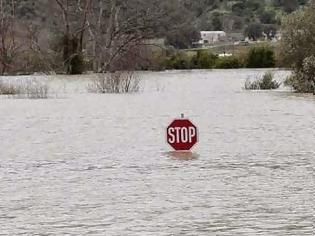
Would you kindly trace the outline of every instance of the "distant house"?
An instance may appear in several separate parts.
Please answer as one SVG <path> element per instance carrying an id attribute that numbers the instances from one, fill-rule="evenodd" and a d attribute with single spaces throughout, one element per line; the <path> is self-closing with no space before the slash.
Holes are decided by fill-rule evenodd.
<path id="1" fill-rule="evenodd" d="M 223 31 L 202 31 L 200 32 L 201 36 L 201 41 L 199 43 L 203 45 L 212 45 L 221 42 L 226 41 L 227 37 L 227 34 Z"/>

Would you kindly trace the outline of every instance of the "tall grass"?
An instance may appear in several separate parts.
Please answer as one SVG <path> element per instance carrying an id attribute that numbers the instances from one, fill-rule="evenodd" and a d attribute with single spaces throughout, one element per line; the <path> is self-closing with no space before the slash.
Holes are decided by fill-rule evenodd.
<path id="1" fill-rule="evenodd" d="M 47 83 L 43 81 L 39 81 L 38 79 L 31 79 L 21 80 L 17 81 L 17 80 L 13 81 L 6 79 L 0 78 L 0 95 L 8 95 L 13 97 L 14 98 L 18 98 L 39 99 L 44 99 L 48 98 L 49 87 Z"/>
<path id="2" fill-rule="evenodd" d="M 87 87 L 88 92 L 93 93 L 134 93 L 139 91 L 140 87 L 140 78 L 133 71 L 123 72 L 122 72 L 118 71 L 120 72 L 109 73 L 105 73 L 98 75 L 98 77 L 90 82 Z"/>
<path id="3" fill-rule="evenodd" d="M 20 94 L 21 92 L 21 87 L 17 84 L 10 81 L 7 81 L 1 78 L 0 79 L 0 95 L 13 95 Z"/>

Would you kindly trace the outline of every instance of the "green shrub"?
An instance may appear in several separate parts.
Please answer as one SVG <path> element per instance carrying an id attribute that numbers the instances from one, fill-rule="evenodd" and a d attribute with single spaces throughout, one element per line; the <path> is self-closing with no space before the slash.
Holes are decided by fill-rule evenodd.
<path id="1" fill-rule="evenodd" d="M 250 49 L 249 53 L 248 53 L 246 66 L 249 68 L 270 68 L 275 66 L 275 54 L 272 48 L 271 48 L 267 46 L 260 46 L 258 47 L 254 47 Z"/>
<path id="2" fill-rule="evenodd" d="M 274 80 L 274 74 L 271 72 L 266 72 L 262 77 L 255 80 L 256 81 L 252 81 L 248 78 L 245 82 L 245 84 L 244 88 L 247 90 L 264 90 L 277 89 L 282 84 Z"/>
<path id="3" fill-rule="evenodd" d="M 174 55 L 170 58 L 171 59 L 166 60 L 166 66 L 164 66 L 168 69 L 192 69 L 191 60 L 186 54 L 182 53 L 178 53 Z"/>
<path id="4" fill-rule="evenodd" d="M 260 84 L 260 89 L 265 90 L 271 89 L 275 89 L 280 88 L 278 87 L 282 84 L 280 83 L 275 80 L 274 79 L 274 74 L 271 72 L 266 72 L 263 76 L 261 81 Z"/>
<path id="5" fill-rule="evenodd" d="M 284 85 L 292 88 L 295 92 L 302 93 L 312 93 L 313 91 L 313 84 L 309 81 L 304 79 L 305 77 L 305 75 L 301 72 L 294 72 L 292 75 L 288 76 L 284 82 Z"/>
<path id="6" fill-rule="evenodd" d="M 314 35 L 315 29 L 315 1 L 311 0 L 306 7 L 296 11 L 286 17 L 283 21 L 281 32 L 282 32 L 280 47 L 280 55 L 286 65 L 293 69 L 293 75 L 286 80 L 285 84 L 291 86 L 296 92 L 311 93 L 315 93 L 315 39 Z"/>
<path id="7" fill-rule="evenodd" d="M 305 58 L 303 62 L 302 68 L 298 70 L 296 69 L 291 76 L 288 77 L 284 83 L 286 86 L 290 86 L 297 92 L 314 93 L 315 95 L 315 56 L 311 56 L 306 58 Z"/>
<path id="8" fill-rule="evenodd" d="M 199 50 L 198 52 L 197 50 L 197 55 L 195 55 L 192 59 L 192 63 L 194 68 L 199 69 L 211 69 L 215 67 L 216 61 L 218 58 L 219 57 L 211 52 L 212 51 Z"/>
<path id="9" fill-rule="evenodd" d="M 244 66 L 240 59 L 234 56 L 229 56 L 231 57 L 221 57 L 216 60 L 215 68 L 220 69 L 225 69 L 242 68 Z"/>

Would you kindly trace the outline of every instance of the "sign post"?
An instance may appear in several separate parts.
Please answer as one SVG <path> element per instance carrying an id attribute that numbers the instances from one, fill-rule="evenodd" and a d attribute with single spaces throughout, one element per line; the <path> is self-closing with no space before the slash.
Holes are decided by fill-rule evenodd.
<path id="1" fill-rule="evenodd" d="M 188 151 L 197 143 L 198 139 L 198 131 L 196 126 L 189 120 L 184 118 L 184 115 L 182 114 L 180 119 L 175 119 L 167 128 L 167 141 L 169 145 L 173 147 L 176 151 Z"/>

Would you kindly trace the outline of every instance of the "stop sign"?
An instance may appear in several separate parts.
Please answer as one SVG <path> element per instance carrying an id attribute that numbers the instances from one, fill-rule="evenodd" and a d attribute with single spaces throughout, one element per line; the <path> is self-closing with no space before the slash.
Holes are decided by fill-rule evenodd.
<path id="1" fill-rule="evenodd" d="M 169 145 L 173 147 L 176 151 L 187 151 L 191 149 L 197 142 L 197 137 L 198 135 L 196 126 L 189 120 L 187 119 L 175 119 L 167 128 L 167 141 Z"/>

